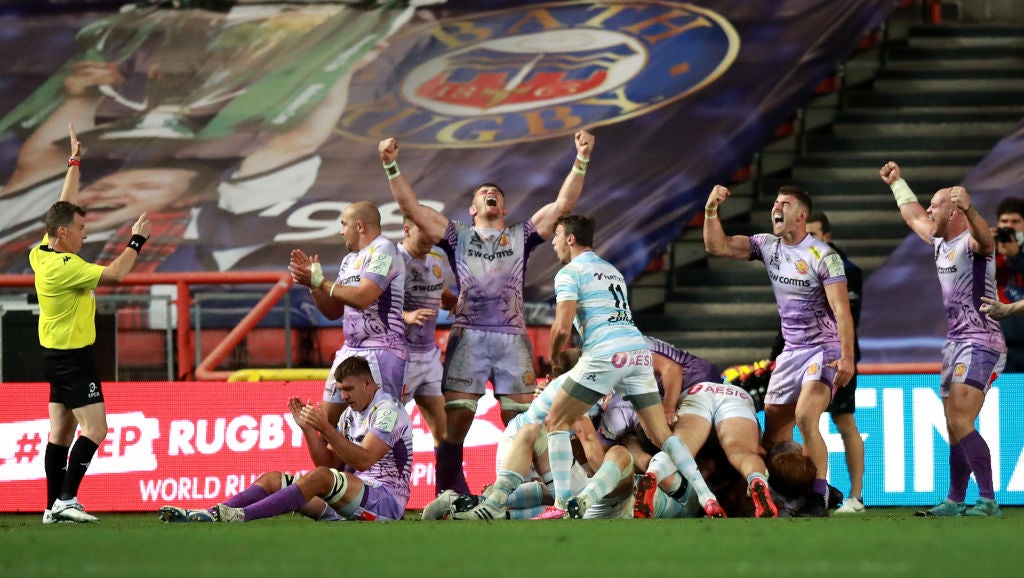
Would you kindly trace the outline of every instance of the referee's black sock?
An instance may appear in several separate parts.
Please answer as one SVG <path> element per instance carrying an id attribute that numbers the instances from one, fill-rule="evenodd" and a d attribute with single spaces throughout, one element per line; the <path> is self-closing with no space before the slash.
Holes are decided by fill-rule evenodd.
<path id="1" fill-rule="evenodd" d="M 60 495 L 64 480 L 68 457 L 69 446 L 61 446 L 48 441 L 45 451 L 44 458 L 44 466 L 47 482 L 47 503 L 45 509 L 50 509 L 55 501 Z"/>
<path id="2" fill-rule="evenodd" d="M 90 439 L 84 436 L 79 436 L 71 449 L 63 485 L 61 491 L 60 500 L 67 500 L 76 497 L 80 484 L 97 449 L 98 445 Z"/>

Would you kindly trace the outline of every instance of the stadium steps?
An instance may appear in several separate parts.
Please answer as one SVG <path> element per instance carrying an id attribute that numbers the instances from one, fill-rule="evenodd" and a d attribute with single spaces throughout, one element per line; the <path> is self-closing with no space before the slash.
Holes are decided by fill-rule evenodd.
<path id="1" fill-rule="evenodd" d="M 856 86 L 849 85 L 831 114 L 823 108 L 808 107 L 805 118 L 815 117 L 791 161 L 783 160 L 792 141 L 767 146 L 762 157 L 777 163 L 763 169 L 758 190 L 741 192 L 724 205 L 720 217 L 727 233 L 749 235 L 769 230 L 769 210 L 778 186 L 794 183 L 812 192 L 816 209 L 828 213 L 836 243 L 870 276 L 910 233 L 896 209 L 891 193 L 878 176 L 878 169 L 889 160 L 896 161 L 923 203 L 927 205 L 934 190 L 960 182 L 1000 139 L 1013 130 L 1024 114 L 1024 27 L 964 25 L 921 26 L 906 23 L 907 14 L 896 14 L 896 26 L 890 21 L 890 44 L 884 55 L 882 67 L 870 75 L 872 54 L 851 60 L 844 68 L 859 71 Z M 766 357 L 773 344 L 779 320 L 763 264 L 707 257 L 700 227 L 689 227 L 672 245 L 672 257 L 657 282 L 665 284 L 666 303 L 634 315 L 642 330 L 715 362 L 721 368 Z M 781 148 L 780 155 L 773 155 L 772 147 Z"/>

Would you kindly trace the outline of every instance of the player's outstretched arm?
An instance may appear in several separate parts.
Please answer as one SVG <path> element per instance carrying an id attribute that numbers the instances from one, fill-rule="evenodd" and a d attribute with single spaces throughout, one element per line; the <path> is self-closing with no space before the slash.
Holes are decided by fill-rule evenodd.
<path id="1" fill-rule="evenodd" d="M 388 179 L 390 189 L 403 215 L 408 216 L 426 236 L 435 244 L 442 238 L 448 225 L 449 219 L 437 211 L 420 203 L 416 194 L 398 166 L 399 144 L 397 138 L 390 138 L 380 141 L 378 147 L 379 156 Z"/>
<path id="2" fill-rule="evenodd" d="M 1013 316 L 1021 315 L 1024 311 L 1024 301 L 1018 301 L 1013 303 L 1007 304 L 1000 302 L 997 298 L 981 297 L 982 304 L 979 309 L 983 313 L 987 314 L 991 318 L 998 321 Z"/>
<path id="3" fill-rule="evenodd" d="M 68 128 L 70 140 L 70 155 L 68 161 L 68 168 L 59 200 L 77 204 L 78 200 L 80 172 L 81 150 L 81 144 L 77 137 L 73 124 L 69 123 Z"/>
<path id="4" fill-rule="evenodd" d="M 537 232 L 543 239 L 548 240 L 554 235 L 555 224 L 560 217 L 571 214 L 582 191 L 585 177 L 589 163 L 595 140 L 593 134 L 581 129 L 574 134 L 574 142 L 577 152 L 572 168 L 563 182 L 557 198 L 554 202 L 546 204 L 533 214 L 531 219 Z"/>
<path id="5" fill-rule="evenodd" d="M 910 228 L 923 240 L 930 245 L 932 241 L 932 235 L 933 226 L 926 211 L 901 175 L 899 166 L 895 162 L 889 161 L 879 171 L 881 179 L 889 186 L 893 193 L 903 218 Z"/>
<path id="6" fill-rule="evenodd" d="M 133 267 L 144 244 L 151 234 L 151 224 L 146 213 L 143 213 L 132 227 L 132 236 L 122 253 L 103 269 L 98 285 L 115 285 L 121 283 Z"/>
<path id="7" fill-rule="evenodd" d="M 732 195 L 728 188 L 717 184 L 712 190 L 705 205 L 705 216 L 703 228 L 703 233 L 706 251 L 711 255 L 728 257 L 738 259 L 750 259 L 750 238 L 743 235 L 727 236 L 718 217 L 719 206 Z"/>
<path id="8" fill-rule="evenodd" d="M 971 197 L 965 188 L 961 186 L 955 186 L 950 189 L 951 200 L 965 216 L 971 235 L 971 249 L 978 255 L 990 255 L 993 251 L 995 242 L 994 237 L 986 221 L 972 205 Z"/>

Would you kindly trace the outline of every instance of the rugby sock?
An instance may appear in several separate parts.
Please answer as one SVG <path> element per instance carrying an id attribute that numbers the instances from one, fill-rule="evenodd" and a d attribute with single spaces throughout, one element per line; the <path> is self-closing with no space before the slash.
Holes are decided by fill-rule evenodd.
<path id="1" fill-rule="evenodd" d="M 529 520 L 541 514 L 546 510 L 547 506 L 542 505 L 518 509 L 511 509 L 507 510 L 508 519 L 519 520 L 523 520 L 521 519 Z"/>
<path id="2" fill-rule="evenodd" d="M 616 486 L 621 479 L 621 471 L 617 464 L 610 461 L 606 460 L 587 484 L 581 493 L 587 495 L 591 498 L 590 503 L 594 503 L 603 498 Z"/>
<path id="3" fill-rule="evenodd" d="M 552 431 L 548 433 L 549 455 L 549 460 L 553 477 L 555 503 L 556 507 L 564 509 L 567 501 L 571 496 L 571 476 L 570 471 L 573 459 L 571 444 L 568 431 Z"/>
<path id="4" fill-rule="evenodd" d="M 44 457 L 44 468 L 47 481 L 47 502 L 45 509 L 49 510 L 52 506 L 55 500 L 59 498 L 65 475 L 68 459 L 69 446 L 61 446 L 49 442 L 46 447 Z"/>
<path id="5" fill-rule="evenodd" d="M 307 502 L 298 485 L 292 485 L 270 495 L 261 500 L 243 508 L 245 522 L 274 516 L 290 512 L 297 511 L 304 506 Z"/>
<path id="6" fill-rule="evenodd" d="M 326 522 L 341 521 L 342 519 L 340 515 L 329 505 L 325 503 L 324 509 L 317 518 L 317 522 Z"/>
<path id="7" fill-rule="evenodd" d="M 509 495 L 505 505 L 508 510 L 530 508 L 543 505 L 544 501 L 545 491 L 544 485 L 540 482 L 536 481 L 532 481 L 521 484 Z"/>
<path id="8" fill-rule="evenodd" d="M 96 443 L 84 436 L 79 436 L 71 448 L 68 460 L 67 469 L 61 490 L 60 499 L 69 500 L 77 496 L 78 490 L 84 476 L 98 447 Z"/>
<path id="9" fill-rule="evenodd" d="M 699 471 L 692 455 L 688 449 L 675 435 L 668 437 L 662 448 L 670 457 L 679 472 L 686 478 L 690 485 L 696 492 L 700 503 L 705 504 L 707 500 L 715 498 Z"/>
<path id="10" fill-rule="evenodd" d="M 683 511 L 681 503 L 658 488 L 655 493 L 654 503 L 655 503 L 653 518 L 678 518 L 682 516 Z"/>
<path id="11" fill-rule="evenodd" d="M 678 471 L 668 454 L 664 452 L 658 452 L 651 460 L 646 472 L 654 473 L 659 483 L 664 480 L 667 479 Z"/>
<path id="12" fill-rule="evenodd" d="M 746 479 L 748 487 L 749 488 L 754 480 L 759 479 L 763 480 L 767 485 L 767 478 L 765 474 L 760 472 L 755 471 L 748 475 Z"/>
<path id="13" fill-rule="evenodd" d="M 445 490 L 450 489 L 458 493 L 465 494 L 471 493 L 464 476 L 462 467 L 463 455 L 463 444 L 452 443 L 442 439 L 436 449 L 436 489 L 439 494 Z"/>
<path id="14" fill-rule="evenodd" d="M 540 474 L 541 481 L 550 488 L 552 486 L 553 478 L 552 474 L 549 470 Z"/>
<path id="15" fill-rule="evenodd" d="M 990 448 L 980 434 L 975 430 L 961 439 L 958 445 L 962 448 L 965 458 L 974 474 L 979 490 L 980 497 L 988 499 L 995 499 L 994 490 Z"/>
<path id="16" fill-rule="evenodd" d="M 950 483 L 947 499 L 956 503 L 962 503 L 965 499 L 971 472 L 971 466 L 964 451 L 963 440 L 959 443 L 950 447 L 949 459 Z"/>
<path id="17" fill-rule="evenodd" d="M 534 399 L 530 406 L 524 414 L 524 423 L 536 424 L 544 422 L 549 413 L 559 387 L 552 387 L 549 385 L 539 396 Z"/>
<path id="18" fill-rule="evenodd" d="M 828 504 L 828 495 L 829 493 L 827 481 L 822 478 L 815 478 L 812 485 L 812 494 L 814 494 L 811 499 L 815 499 L 820 498 L 824 503 L 827 508 Z"/>
<path id="19" fill-rule="evenodd" d="M 485 492 L 484 497 L 488 506 L 497 509 L 503 509 L 507 502 L 511 493 L 524 482 L 523 477 L 517 472 L 506 470 L 502 470 L 499 474 L 493 485 Z"/>
<path id="20" fill-rule="evenodd" d="M 223 505 L 234 508 L 244 507 L 255 503 L 265 498 L 269 495 L 267 491 L 256 483 L 247 488 L 223 502 Z"/>

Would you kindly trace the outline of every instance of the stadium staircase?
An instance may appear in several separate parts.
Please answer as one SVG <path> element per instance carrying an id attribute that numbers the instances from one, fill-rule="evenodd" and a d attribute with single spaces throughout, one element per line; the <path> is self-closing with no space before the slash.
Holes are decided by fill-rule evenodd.
<path id="1" fill-rule="evenodd" d="M 1024 25 L 920 24 L 920 14 L 905 9 L 893 14 L 878 45 L 857 53 L 837 72 L 835 92 L 822 91 L 796 115 L 802 129 L 767 146 L 754 161 L 754 179 L 731 186 L 734 196 L 720 212 L 727 234 L 751 234 L 768 231 L 770 207 L 780 184 L 796 184 L 812 192 L 816 208 L 829 216 L 835 241 L 868 276 L 879 267 L 908 234 L 890 193 L 878 176 L 878 170 L 887 160 L 895 160 L 925 204 L 936 189 L 960 182 L 988 151 L 1024 117 Z M 713 361 L 722 368 L 767 357 L 778 329 L 777 311 L 762 263 L 706 257 L 698 217 L 671 246 L 661 268 L 643 275 L 633 286 L 637 323 L 641 330 Z"/>

